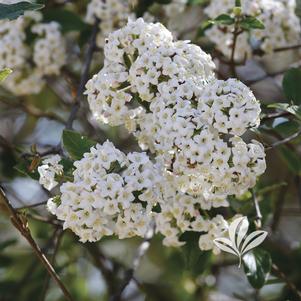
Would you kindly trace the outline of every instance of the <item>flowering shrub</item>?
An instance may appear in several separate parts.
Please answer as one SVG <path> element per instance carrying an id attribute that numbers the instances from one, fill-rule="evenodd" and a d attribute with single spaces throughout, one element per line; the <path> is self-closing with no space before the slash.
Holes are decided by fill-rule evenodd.
<path id="1" fill-rule="evenodd" d="M 0 0 L 0 231 L 4 231 L 0 239 L 0 301 L 57 300 L 60 292 L 67 300 L 104 300 L 115 301 L 140 299 L 164 301 L 224 300 L 224 295 L 235 296 L 241 300 L 300 300 L 300 254 L 298 224 L 292 217 L 298 214 L 301 166 L 300 155 L 301 114 L 300 25 L 298 3 L 294 0 L 210 0 L 146 0 L 36 1 Z M 237 268 L 238 261 L 245 275 L 237 273 L 240 283 L 246 278 L 251 286 L 225 288 L 225 283 L 233 283 L 231 268 Z M 17 236 L 9 226 L 14 226 L 28 243 L 42 265 L 37 265 L 24 245 L 9 238 Z M 273 297 L 260 288 L 276 282 L 283 282 L 273 290 Z M 95 287 L 95 268 L 102 272 L 104 285 Z M 21 275 L 12 275 L 16 269 Z"/>

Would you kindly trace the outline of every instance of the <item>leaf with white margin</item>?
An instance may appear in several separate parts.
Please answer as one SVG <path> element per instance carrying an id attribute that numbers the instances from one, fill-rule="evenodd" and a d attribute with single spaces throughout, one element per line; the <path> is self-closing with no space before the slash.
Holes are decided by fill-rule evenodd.
<path id="1" fill-rule="evenodd" d="M 235 250 L 232 243 L 229 239 L 225 238 L 217 238 L 213 241 L 217 247 L 226 252 L 230 253 L 234 255 L 239 256 L 238 252 Z"/>
<path id="2" fill-rule="evenodd" d="M 260 245 L 265 239 L 268 234 L 268 232 L 260 230 L 253 232 L 249 235 L 247 237 L 244 242 L 241 250 L 242 254 L 243 255 L 252 249 Z"/>
<path id="3" fill-rule="evenodd" d="M 244 218 L 241 222 L 238 227 L 239 227 L 237 235 L 237 241 L 236 246 L 239 251 L 240 247 L 240 246 L 247 233 L 249 226 L 249 222 L 247 218 Z"/>
<path id="4" fill-rule="evenodd" d="M 230 239 L 222 237 L 223 238 L 217 238 L 213 240 L 214 244 L 220 249 L 225 252 L 230 253 L 239 257 L 239 267 L 241 266 L 242 258 L 247 252 L 261 244 L 265 239 L 268 233 L 269 232 L 259 230 L 254 232 L 247 236 L 246 237 L 249 226 L 249 222 L 247 217 L 241 217 L 234 220 L 230 225 L 228 231 Z"/>
<path id="5" fill-rule="evenodd" d="M 236 246 L 236 234 L 238 230 L 238 228 L 241 223 L 247 217 L 241 217 L 236 219 L 230 224 L 228 232 L 229 232 L 229 237 L 232 243 L 232 245 L 236 252 L 239 253 L 239 251 L 237 247 Z"/>

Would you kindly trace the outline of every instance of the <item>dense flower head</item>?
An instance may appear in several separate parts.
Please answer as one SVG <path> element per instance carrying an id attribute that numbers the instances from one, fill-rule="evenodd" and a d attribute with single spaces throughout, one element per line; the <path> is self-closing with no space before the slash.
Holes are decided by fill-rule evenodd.
<path id="1" fill-rule="evenodd" d="M 188 231 L 202 233 L 202 236 L 210 233 L 216 237 L 222 236 L 226 228 L 227 230 L 227 223 L 222 216 L 219 215 L 212 218 L 211 219 L 207 213 L 211 208 L 226 207 L 230 204 L 224 199 L 215 198 L 211 200 L 207 200 L 201 195 L 193 196 L 183 192 L 179 189 L 173 176 L 168 174 L 159 182 L 157 195 L 159 200 L 160 212 L 155 214 L 156 227 L 156 231 L 164 235 L 163 244 L 167 246 L 181 246 L 185 244 L 181 239 L 182 234 Z M 212 232 L 213 225 L 216 224 L 217 219 L 223 221 L 224 227 L 220 228 L 220 231 Z M 212 247 L 208 248 L 202 245 L 201 249 L 204 250 L 212 249 L 214 245 L 209 245 Z"/>
<path id="2" fill-rule="evenodd" d="M 213 73 L 214 65 L 210 57 L 197 46 L 184 41 L 173 42 L 171 35 L 162 25 L 145 23 L 141 18 L 110 35 L 105 53 L 105 67 L 87 83 L 87 92 L 91 110 L 96 118 L 111 125 L 124 125 L 136 137 L 141 148 L 145 150 L 149 149 L 166 168 L 166 172 L 174 176 L 180 190 L 191 195 L 201 195 L 207 200 L 217 198 L 225 198 L 229 195 L 243 193 L 255 184 L 257 176 L 263 173 L 265 166 L 263 146 L 258 142 L 247 145 L 240 137 L 248 128 L 259 126 L 260 105 L 249 88 L 235 78 L 226 81 L 216 80 Z M 241 152 L 247 152 L 245 157 L 236 156 L 239 145 Z M 224 134 L 234 135 L 231 139 Z M 257 149 L 256 155 L 250 150 Z M 111 72 L 107 73 L 108 68 Z"/>
<path id="3" fill-rule="evenodd" d="M 300 40 L 301 26 L 295 12 L 296 8 L 296 0 L 287 1 L 283 0 L 246 0 L 242 2 L 242 12 L 247 15 L 256 17 L 264 23 L 265 30 L 253 30 L 249 33 L 245 32 L 238 37 L 236 53 L 236 59 L 242 59 L 251 56 L 252 50 L 258 48 L 266 53 L 272 53 L 275 48 L 284 47 L 291 45 L 296 45 Z M 225 56 L 230 57 L 233 40 L 233 26 L 215 26 L 206 31 L 207 36 L 216 44 L 216 46 Z M 212 0 L 205 10 L 205 13 L 212 19 L 224 13 L 230 13 L 235 5 L 235 0 Z"/>
<path id="4" fill-rule="evenodd" d="M 224 221 L 224 228 L 214 234 L 219 237 L 227 227 L 227 223 L 220 216 L 212 219 L 202 216 L 199 210 L 208 210 L 213 207 L 228 206 L 227 201 L 216 198 L 209 201 L 200 196 L 192 196 L 184 193 L 177 189 L 175 179 L 169 175 L 162 177 L 162 167 L 160 163 L 153 163 L 145 153 L 132 152 L 126 155 L 115 148 L 111 142 L 107 141 L 103 145 L 98 144 L 90 149 L 90 152 L 84 154 L 82 159 L 74 163 L 73 180 L 65 182 L 60 188 L 61 195 L 50 199 L 48 203 L 48 209 L 64 222 L 64 228 L 69 228 L 77 234 L 82 242 L 99 240 L 102 236 L 116 235 L 121 239 L 136 236 L 144 236 L 152 220 L 156 221 L 156 231 L 164 236 L 163 244 L 169 246 L 179 246 L 184 244 L 179 237 L 186 231 L 192 231 L 208 233 L 212 233 L 217 218 Z M 44 161 L 39 170 L 41 178 L 40 182 L 45 186 L 49 187 L 48 182 L 51 178 L 53 185 L 57 184 L 54 180 L 54 175 L 62 171 L 59 155 Z"/>
<path id="5" fill-rule="evenodd" d="M 189 81 L 195 81 L 201 84 L 212 78 L 214 65 L 209 55 L 203 52 L 198 46 L 192 45 L 187 42 L 173 42 L 172 34 L 161 24 L 145 23 L 141 18 L 136 21 L 131 21 L 123 28 L 109 35 L 105 49 L 105 61 L 103 69 L 88 82 L 86 92 L 91 109 L 96 119 L 114 126 L 127 123 L 130 130 L 136 127 L 135 120 L 145 109 L 141 103 L 152 102 L 164 92 L 169 93 L 175 93 L 179 86 L 185 87 Z"/>
<path id="6" fill-rule="evenodd" d="M 65 43 L 60 30 L 60 26 L 57 22 L 41 23 L 42 19 L 41 13 L 33 11 L 27 11 L 24 15 L 12 21 L 6 20 L 0 20 L 0 69 L 5 68 L 11 68 L 15 72 L 4 82 L 4 86 L 13 93 L 17 95 L 22 95 L 39 93 L 45 84 L 44 76 L 48 75 L 57 75 L 64 64 L 66 60 L 65 47 Z M 28 44 L 27 38 L 29 33 L 32 35 L 30 44 Z M 6 2 L 3 4 L 12 4 Z"/>
<path id="7" fill-rule="evenodd" d="M 146 23 L 140 18 L 109 35 L 104 51 L 105 59 L 103 68 L 86 85 L 90 109 L 97 120 L 110 125 L 124 125 L 136 138 L 142 150 L 148 150 L 152 159 L 145 153 L 130 153 L 126 155 L 115 148 L 111 141 L 96 145 L 78 161 L 74 163 L 73 180 L 66 181 L 61 187 L 61 196 L 49 201 L 48 207 L 59 219 L 64 221 L 64 227 L 69 228 L 77 234 L 82 241 L 95 241 L 106 235 L 116 235 L 120 238 L 145 235 L 151 220 L 155 221 L 157 232 L 163 235 L 163 244 L 169 246 L 183 246 L 182 234 L 188 231 L 201 232 L 199 244 L 202 250 L 214 249 L 213 238 L 222 236 L 227 227 L 227 223 L 222 216 L 213 214 L 211 209 L 228 206 L 227 198 L 232 195 L 241 195 L 256 184 L 256 180 L 265 170 L 265 154 L 263 146 L 257 141 L 245 142 L 241 137 L 249 128 L 259 126 L 260 105 L 250 90 L 236 78 L 223 81 L 215 79 L 214 70 L 215 66 L 211 58 L 197 46 L 185 41 L 174 41 L 171 33 L 161 24 Z"/>
<path id="8" fill-rule="evenodd" d="M 207 124 L 211 125 L 221 133 L 236 135 L 241 136 L 248 129 L 252 127 L 258 127 L 260 122 L 259 117 L 261 111 L 259 102 L 255 97 L 249 88 L 237 79 L 228 79 L 227 81 L 217 80 L 207 85 L 204 89 L 201 96 L 202 101 L 198 103 L 198 108 L 201 112 L 201 116 Z"/>
<path id="9" fill-rule="evenodd" d="M 108 141 L 101 145 L 97 145 L 91 148 L 90 152 L 84 154 L 84 158 L 74 163 L 75 168 L 73 182 L 66 182 L 60 187 L 61 192 L 60 203 L 57 207 L 53 206 L 53 200 L 50 200 L 50 206 L 55 207 L 53 211 L 59 219 L 64 220 L 64 228 L 69 228 L 77 234 L 83 242 L 99 240 L 103 236 L 115 234 L 121 238 L 144 235 L 151 219 L 150 211 L 154 200 L 149 192 L 158 179 L 155 168 L 145 153 L 130 153 L 127 155 L 116 149 L 112 143 Z M 144 208 L 142 200 L 147 204 Z"/>

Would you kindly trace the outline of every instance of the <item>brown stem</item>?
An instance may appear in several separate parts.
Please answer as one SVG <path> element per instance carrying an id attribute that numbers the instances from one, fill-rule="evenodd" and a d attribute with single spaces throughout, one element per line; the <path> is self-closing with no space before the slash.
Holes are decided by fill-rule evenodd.
<path id="1" fill-rule="evenodd" d="M 261 118 L 261 122 L 263 122 L 273 119 L 281 117 L 285 117 L 293 115 L 292 114 L 288 112 L 274 112 L 276 113 L 267 114 Z"/>
<path id="2" fill-rule="evenodd" d="M 285 196 L 288 190 L 289 186 L 290 185 L 284 185 L 286 186 L 282 186 L 281 190 L 279 191 L 278 198 L 277 198 L 274 210 L 273 218 L 272 222 L 271 227 L 272 232 L 275 232 L 277 230 L 280 220 L 282 214 L 282 210 L 285 202 Z"/>
<path id="3" fill-rule="evenodd" d="M 282 47 L 274 49 L 274 52 L 279 52 L 286 51 L 290 50 L 297 49 L 301 48 L 301 44 L 297 44 L 297 45 L 288 46 L 286 47 Z"/>
<path id="4" fill-rule="evenodd" d="M 63 234 L 62 229 L 57 228 L 54 233 L 52 241 L 53 245 L 54 245 L 53 252 L 50 262 L 52 266 L 54 266 L 55 260 L 59 247 L 61 241 L 62 235 Z M 48 287 L 49 289 L 50 279 L 51 279 L 49 275 L 46 277 L 42 291 L 41 297 L 40 300 L 43 301 L 44 301 L 47 295 Z"/>
<path id="5" fill-rule="evenodd" d="M 297 191 L 297 193 L 299 201 L 300 207 L 301 205 L 301 178 L 298 174 L 295 178 L 295 184 Z"/>
<path id="6" fill-rule="evenodd" d="M 121 265 L 116 266 L 117 264 L 118 263 L 112 261 L 105 257 L 105 256 L 101 251 L 98 246 L 92 243 L 88 243 L 84 245 L 87 250 L 91 256 L 93 260 L 95 265 L 100 271 L 104 278 L 106 282 L 107 287 L 109 296 L 113 295 L 116 290 L 116 274 L 118 274 L 119 273 L 115 270 L 115 266 L 119 270 L 121 267 Z"/>
<path id="7" fill-rule="evenodd" d="M 254 189 L 251 190 L 252 196 L 252 198 L 256 214 L 255 221 L 256 226 L 259 230 L 262 226 L 262 216 L 260 208 L 258 201 L 258 199 L 257 197 Z"/>
<path id="8" fill-rule="evenodd" d="M 278 277 L 284 281 L 289 289 L 293 292 L 294 292 L 296 296 L 297 296 L 300 301 L 301 299 L 301 293 L 297 288 L 295 284 L 291 282 L 288 278 L 279 268 L 276 264 L 273 264 L 272 267 L 272 272 Z"/>
<path id="9" fill-rule="evenodd" d="M 56 121 L 60 123 L 65 124 L 65 122 L 63 118 L 62 118 L 58 115 L 52 112 L 44 112 L 37 108 L 32 105 L 24 103 L 26 102 L 21 101 L 17 103 L 9 101 L 7 101 L 2 98 L 0 101 L 6 105 L 21 109 L 24 112 L 34 117 L 41 118 L 45 118 Z"/>
<path id="10" fill-rule="evenodd" d="M 232 76 L 237 77 L 236 69 L 235 56 L 236 47 L 237 41 L 238 36 L 243 32 L 239 29 L 239 20 L 236 20 L 235 22 L 233 36 L 233 41 L 231 55 L 229 64 L 232 75 Z"/>
<path id="11" fill-rule="evenodd" d="M 270 150 L 284 144 L 286 144 L 297 138 L 301 135 L 301 128 L 300 130 L 290 136 L 286 138 L 276 142 L 269 146 L 265 147 L 265 150 Z"/>
<path id="12" fill-rule="evenodd" d="M 63 283 L 51 264 L 43 253 L 42 251 L 33 238 L 27 224 L 27 221 L 23 217 L 18 214 L 10 204 L 3 190 L 0 187 L 0 203 L 5 209 L 5 211 L 10 217 L 11 222 L 24 238 L 25 238 L 32 248 L 35 254 L 47 271 L 52 278 L 57 284 L 68 301 L 73 301 L 73 300 L 69 292 Z"/>
<path id="13" fill-rule="evenodd" d="M 150 223 L 149 228 L 146 232 L 145 236 L 137 251 L 137 253 L 133 261 L 133 265 L 132 268 L 127 271 L 126 272 L 125 278 L 118 291 L 114 295 L 110 297 L 109 301 L 120 301 L 122 295 L 124 291 L 128 286 L 133 279 L 134 281 L 134 274 L 138 267 L 139 267 L 141 260 L 149 248 L 151 239 L 153 238 L 155 231 L 155 223 L 153 219 Z"/>
<path id="14" fill-rule="evenodd" d="M 32 208 L 40 206 L 45 205 L 47 204 L 47 200 L 45 201 L 44 201 L 37 203 L 24 206 L 17 208 L 14 209 L 16 210 L 20 210 Z"/>
<path id="15" fill-rule="evenodd" d="M 72 129 L 73 123 L 76 118 L 78 112 L 80 107 L 80 99 L 85 89 L 85 86 L 88 80 L 90 67 L 92 60 L 94 51 L 96 50 L 96 40 L 97 34 L 99 30 L 99 26 L 100 20 L 96 18 L 92 31 L 92 33 L 89 44 L 86 54 L 80 81 L 79 87 L 78 87 L 74 103 L 71 109 L 71 111 L 68 120 L 67 119 L 66 129 Z"/>

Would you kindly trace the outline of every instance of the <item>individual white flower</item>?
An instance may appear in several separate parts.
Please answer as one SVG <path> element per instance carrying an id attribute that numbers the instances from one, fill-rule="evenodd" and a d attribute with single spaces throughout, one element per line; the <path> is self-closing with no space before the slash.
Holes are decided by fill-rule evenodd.
<path id="1" fill-rule="evenodd" d="M 40 176 L 39 181 L 41 185 L 45 188 L 50 191 L 51 190 L 59 184 L 56 180 L 56 176 L 58 176 L 62 175 L 63 171 L 63 165 L 60 164 L 61 158 L 59 155 L 54 155 L 42 161 L 42 165 L 38 167 L 38 171 Z"/>

